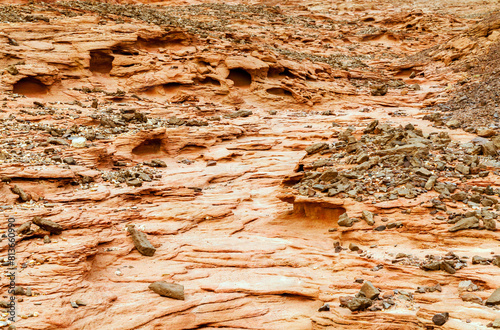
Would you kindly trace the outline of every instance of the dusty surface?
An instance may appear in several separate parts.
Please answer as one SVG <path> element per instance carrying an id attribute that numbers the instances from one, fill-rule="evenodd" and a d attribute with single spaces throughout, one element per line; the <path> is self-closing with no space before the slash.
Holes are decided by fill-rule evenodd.
<path id="1" fill-rule="evenodd" d="M 500 285 L 499 230 L 497 204 L 500 183 L 495 124 L 464 131 L 449 123 L 454 117 L 439 108 L 461 85 L 481 79 L 470 66 L 500 40 L 500 21 L 490 14 L 499 6 L 497 1 L 384 1 L 311 1 L 197 2 L 156 2 L 150 7 L 79 2 L 51 2 L 0 7 L 0 106 L 0 208 L 2 232 L 6 233 L 8 217 L 15 217 L 17 227 L 29 221 L 51 220 L 63 227 L 60 235 L 54 225 L 33 225 L 17 235 L 17 286 L 31 288 L 32 296 L 18 295 L 16 329 L 433 329 L 433 315 L 448 311 L 449 317 L 442 329 L 483 329 L 500 316 L 499 308 L 484 303 Z M 429 146 L 429 154 L 396 151 L 399 158 L 381 160 L 371 169 L 350 178 L 349 190 L 327 186 L 318 177 L 327 170 L 346 171 L 377 153 L 382 156 L 391 148 L 402 148 L 417 140 Z M 360 290 L 362 281 L 369 281 L 382 292 L 370 310 L 352 312 L 340 303 Z M 184 285 L 184 301 L 162 297 L 147 287 L 156 280 Z M 150 257 L 139 253 L 126 229 L 129 224 L 145 233 L 156 250 Z M 479 210 L 470 229 L 449 232 L 467 212 Z M 339 226 L 339 215 L 362 219 L 364 210 L 374 213 L 374 223 L 353 220 L 352 226 Z M 486 91 L 488 112 L 494 119 L 495 91 Z M 403 180 L 395 184 L 379 180 L 379 171 Z M 375 118 L 385 129 L 362 133 Z M 8 278 L 2 274 L 2 299 L 8 300 Z M 307 154 L 306 148 L 317 143 L 326 143 L 320 152 Z M 436 186 L 426 187 L 428 170 L 437 178 Z M 458 283 L 472 280 L 467 297 Z M 439 264 L 435 272 L 422 269 L 436 259 Z M 469 142 L 488 127 L 483 140 Z M 6 257 L 8 243 L 4 237 L 0 247 Z M 456 170 L 460 165 L 469 167 L 470 174 Z M 426 180 L 413 176 L 418 167 Z M 460 201 L 450 193 L 464 192 Z M 317 311 L 327 302 L 331 310 Z M 81 148 L 76 138 L 86 137 Z"/>

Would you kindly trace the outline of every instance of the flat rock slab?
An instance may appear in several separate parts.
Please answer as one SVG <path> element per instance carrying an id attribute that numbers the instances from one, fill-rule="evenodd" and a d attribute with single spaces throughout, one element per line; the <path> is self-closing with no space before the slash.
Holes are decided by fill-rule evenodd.
<path id="1" fill-rule="evenodd" d="M 246 280 L 223 282 L 219 284 L 207 285 L 201 288 L 219 293 L 242 292 L 255 295 L 266 295 L 287 294 L 315 298 L 319 297 L 319 288 L 304 281 L 298 278 L 283 276 L 276 276 L 254 275 Z"/>
<path id="2" fill-rule="evenodd" d="M 162 296 L 180 300 L 184 300 L 184 286 L 183 286 L 179 284 L 172 283 L 168 283 L 164 281 L 158 281 L 149 285 L 148 288 L 158 294 Z"/>

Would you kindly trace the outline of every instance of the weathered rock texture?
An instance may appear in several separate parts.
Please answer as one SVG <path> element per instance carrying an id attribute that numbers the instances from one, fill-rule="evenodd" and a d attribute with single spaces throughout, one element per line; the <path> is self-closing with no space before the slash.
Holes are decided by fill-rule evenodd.
<path id="1" fill-rule="evenodd" d="M 18 305 L 17 329 L 423 329 L 435 327 L 437 314 L 447 315 L 443 329 L 483 329 L 498 317 L 497 292 L 500 274 L 498 126 L 486 124 L 476 130 L 462 131 L 464 118 L 439 109 L 464 84 L 481 78 L 465 66 L 475 64 L 500 38 L 500 24 L 493 13 L 499 3 L 493 0 L 396 2 L 392 1 L 268 1 L 207 1 L 152 1 L 151 5 L 87 2 L 17 1 L 13 6 L 0 6 L 0 208 L 2 233 L 7 233 L 9 216 L 16 218 L 17 287 L 27 288 Z M 171 300 L 147 289 L 153 282 L 182 285 L 184 289 Z M 138 243 L 146 256 L 137 252 L 126 228 L 131 225 L 149 239 Z M 2 276 L 2 309 L 7 307 L 9 278 Z M 7 257 L 8 239 L 0 241 L 2 256 Z M 492 89 L 484 107 L 495 108 Z"/>

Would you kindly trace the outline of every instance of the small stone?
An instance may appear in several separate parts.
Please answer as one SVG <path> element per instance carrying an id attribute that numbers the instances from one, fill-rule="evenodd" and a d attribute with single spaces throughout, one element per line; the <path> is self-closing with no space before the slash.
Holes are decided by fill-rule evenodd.
<path id="1" fill-rule="evenodd" d="M 486 305 L 499 305 L 500 303 L 500 288 L 497 288 L 486 301 Z"/>
<path id="2" fill-rule="evenodd" d="M 43 239 L 44 244 L 48 244 L 51 243 L 51 240 L 49 236 L 47 235 L 45 235 Z"/>
<path id="3" fill-rule="evenodd" d="M 352 227 L 354 223 L 354 219 L 352 219 L 348 217 L 347 213 L 343 213 L 339 218 L 338 223 L 339 226 Z"/>
<path id="4" fill-rule="evenodd" d="M 494 320 L 492 324 L 492 327 L 495 328 L 500 328 L 500 318 L 498 318 Z"/>
<path id="5" fill-rule="evenodd" d="M 489 260 L 483 257 L 477 255 L 472 257 L 472 264 L 478 264 L 487 265 L 489 264 Z"/>
<path id="6" fill-rule="evenodd" d="M 358 251 L 359 249 L 360 248 L 356 245 L 352 243 L 349 244 L 349 249 L 352 251 Z"/>
<path id="7" fill-rule="evenodd" d="M 443 312 L 445 313 L 439 313 L 434 315 L 432 319 L 432 322 L 437 325 L 440 326 L 444 325 L 447 321 L 449 317 L 449 313 L 447 312 Z"/>
<path id="8" fill-rule="evenodd" d="M 25 288 L 18 286 L 16 286 L 14 290 L 14 295 L 25 295 L 26 293 L 26 292 Z"/>
<path id="9" fill-rule="evenodd" d="M 131 237 L 136 248 L 142 255 L 149 256 L 153 256 L 156 250 L 156 248 L 151 244 L 147 238 L 146 234 L 135 229 L 134 226 L 130 225 L 127 228 L 127 229 L 131 235 Z"/>
<path id="10" fill-rule="evenodd" d="M 29 232 L 30 231 L 32 222 L 30 221 L 28 221 L 24 223 L 17 229 L 17 233 L 20 234 L 25 234 Z"/>
<path id="11" fill-rule="evenodd" d="M 71 306 L 74 308 L 78 308 L 79 307 L 77 303 L 73 301 L 71 301 Z"/>
<path id="12" fill-rule="evenodd" d="M 75 165 L 76 163 L 76 162 L 73 157 L 65 157 L 63 160 L 63 162 L 69 165 Z"/>
<path id="13" fill-rule="evenodd" d="M 481 137 L 485 137 L 486 138 L 491 137 L 496 135 L 496 131 L 492 129 L 479 129 L 476 134 Z"/>
<path id="14" fill-rule="evenodd" d="M 372 304 L 372 300 L 362 296 L 358 297 L 355 297 L 348 302 L 347 302 L 346 306 L 352 311 L 363 310 L 371 306 Z"/>
<path id="15" fill-rule="evenodd" d="M 143 183 L 142 180 L 141 180 L 137 178 L 133 179 L 130 179 L 126 181 L 126 184 L 129 186 L 138 187 L 142 186 Z"/>
<path id="16" fill-rule="evenodd" d="M 20 200 L 24 202 L 31 200 L 31 196 L 30 196 L 26 193 L 25 193 L 23 189 L 16 185 L 10 190 L 13 192 L 13 193 L 18 195 Z"/>
<path id="17" fill-rule="evenodd" d="M 379 226 L 374 228 L 375 231 L 383 231 L 387 228 L 386 227 L 385 225 L 381 225 Z"/>
<path id="18" fill-rule="evenodd" d="M 217 165 L 217 162 L 214 160 L 210 160 L 208 161 L 206 166 L 209 167 L 209 166 L 213 166 Z"/>
<path id="19" fill-rule="evenodd" d="M 456 170 L 464 175 L 468 175 L 470 172 L 470 167 L 460 163 L 455 166 L 455 168 Z"/>
<path id="20" fill-rule="evenodd" d="M 361 288 L 359 292 L 369 299 L 374 299 L 378 297 L 380 293 L 380 291 L 376 288 L 373 285 L 370 281 L 365 281 Z"/>
<path id="21" fill-rule="evenodd" d="M 328 149 L 328 144 L 323 142 L 324 143 L 316 143 L 307 147 L 306 147 L 305 151 L 306 151 L 308 155 L 310 155 L 322 151 L 320 150 Z"/>
<path id="22" fill-rule="evenodd" d="M 277 111 L 275 110 L 269 110 L 269 114 L 272 115 L 276 115 L 277 113 Z"/>
<path id="23" fill-rule="evenodd" d="M 319 312 L 328 311 L 330 311 L 330 307 L 328 303 L 325 304 L 318 309 Z"/>
<path id="24" fill-rule="evenodd" d="M 456 232 L 456 231 L 469 229 L 478 228 L 479 226 L 479 220 L 478 218 L 473 216 L 474 217 L 470 217 L 464 218 L 458 221 L 453 227 L 448 229 L 448 231 L 452 232 Z"/>
<path id="25" fill-rule="evenodd" d="M 480 304 L 482 304 L 482 299 L 478 296 L 476 294 L 470 293 L 462 293 L 464 294 L 460 295 L 460 298 L 464 301 Z"/>
<path id="26" fill-rule="evenodd" d="M 363 210 L 362 213 L 362 219 L 365 220 L 368 225 L 374 225 L 375 221 L 374 222 L 374 217 L 373 213 L 369 211 Z"/>
<path id="27" fill-rule="evenodd" d="M 460 121 L 456 119 L 451 119 L 453 120 L 449 120 L 446 124 L 447 127 L 453 129 L 459 128 L 461 126 L 461 122 Z"/>
<path id="28" fill-rule="evenodd" d="M 420 168 L 415 171 L 415 172 L 418 176 L 419 175 L 427 177 L 430 177 L 432 174 L 432 172 L 424 168 Z"/>
<path id="29" fill-rule="evenodd" d="M 53 222 L 53 221 L 42 218 L 39 216 L 35 216 L 33 219 L 33 223 L 40 227 L 41 229 L 46 230 L 53 234 L 60 235 L 63 230 L 62 226 L 57 223 Z"/>
<path id="30" fill-rule="evenodd" d="M 79 306 L 87 306 L 87 304 L 83 301 L 79 299 L 78 299 L 74 302 Z"/>
<path id="31" fill-rule="evenodd" d="M 172 283 L 168 283 L 164 281 L 158 281 L 149 285 L 148 288 L 160 295 L 163 296 L 176 299 L 183 300 L 184 300 L 184 286 L 178 284 Z"/>

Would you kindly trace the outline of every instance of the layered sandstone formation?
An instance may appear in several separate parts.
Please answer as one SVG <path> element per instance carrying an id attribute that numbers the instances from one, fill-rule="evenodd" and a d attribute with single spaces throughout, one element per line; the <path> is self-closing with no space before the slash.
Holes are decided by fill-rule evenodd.
<path id="1" fill-rule="evenodd" d="M 154 2 L 147 4 L 79 2 L 25 2 L 0 8 L 0 96 L 0 206 L 2 234 L 7 232 L 7 218 L 15 217 L 17 233 L 17 329 L 435 329 L 485 329 L 498 324 L 500 295 L 499 202 L 500 185 L 495 91 L 478 85 L 485 97 L 473 98 L 466 87 L 484 79 L 473 69 L 483 63 L 494 63 L 500 32 L 495 1 L 432 2 L 310 1 Z M 9 300 L 7 273 L 2 276 L 2 300 Z M 484 115 L 489 117 L 470 126 L 467 117 Z M 7 256 L 8 240 L 1 240 L 2 256 Z M 496 72 L 486 78 L 496 82 Z"/>

